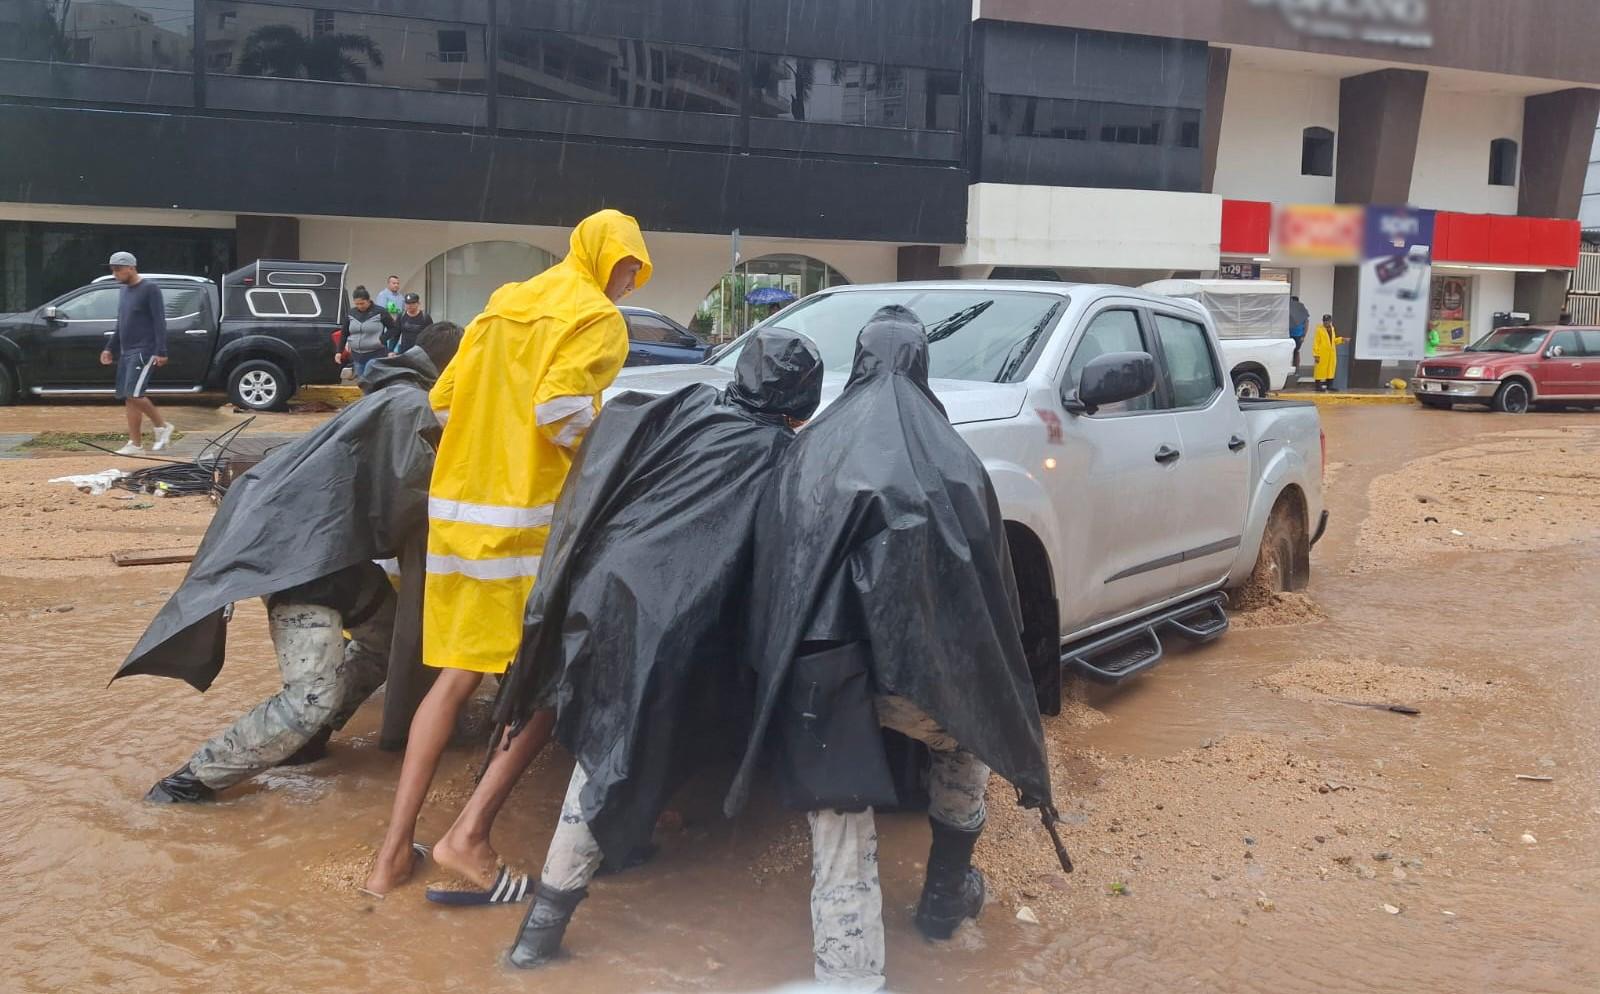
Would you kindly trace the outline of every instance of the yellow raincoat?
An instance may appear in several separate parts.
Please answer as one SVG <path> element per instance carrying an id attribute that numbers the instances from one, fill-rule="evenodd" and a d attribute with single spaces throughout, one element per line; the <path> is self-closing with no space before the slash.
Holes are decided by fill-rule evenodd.
<path id="1" fill-rule="evenodd" d="M 1320 382 L 1333 380 L 1336 375 L 1338 358 L 1336 349 L 1338 345 L 1344 344 L 1347 340 L 1337 334 L 1332 325 L 1321 322 L 1316 330 L 1313 345 L 1314 370 L 1313 379 Z"/>
<path id="2" fill-rule="evenodd" d="M 604 209 L 581 222 L 572 233 L 569 253 L 561 263 L 527 281 L 502 286 L 466 330 L 458 353 L 430 393 L 431 404 L 446 420 L 430 487 L 423 640 L 424 661 L 433 666 L 503 674 L 521 644 L 524 606 L 537 573 L 554 507 L 579 441 L 599 409 L 599 394 L 612 383 L 628 355 L 626 322 L 604 291 L 614 265 L 629 256 L 643 263 L 634 284 L 642 287 L 652 271 L 640 229 L 632 216 Z"/>

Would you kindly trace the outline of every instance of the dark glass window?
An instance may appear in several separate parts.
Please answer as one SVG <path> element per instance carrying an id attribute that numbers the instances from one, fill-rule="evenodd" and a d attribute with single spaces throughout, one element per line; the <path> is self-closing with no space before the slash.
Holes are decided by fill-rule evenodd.
<path id="1" fill-rule="evenodd" d="M 1510 139 L 1496 139 L 1491 142 L 1489 174 L 1489 185 L 1512 186 L 1516 185 L 1518 166 L 1518 143 Z"/>
<path id="2" fill-rule="evenodd" d="M 1199 147 L 1200 113 L 1198 109 L 1172 108 L 1101 101 L 990 94 L 986 129 L 991 135 L 1043 138 L 1154 146 Z"/>
<path id="3" fill-rule="evenodd" d="M 756 55 L 752 85 L 753 111 L 757 116 L 824 123 L 849 124 L 905 129 L 952 131 L 959 129 L 960 73 L 909 67 L 772 55 Z"/>
<path id="4" fill-rule="evenodd" d="M 401 88 L 453 92 L 483 92 L 486 68 L 483 27 L 415 18 L 224 0 L 210 0 L 208 8 L 214 18 L 207 39 L 207 65 L 213 71 L 239 75 L 371 84 Z"/>
<path id="5" fill-rule="evenodd" d="M 1334 134 L 1331 130 L 1320 127 L 1309 127 L 1303 130 L 1302 157 L 1302 175 L 1331 177 L 1334 173 L 1334 157 L 1335 153 Z"/>
<path id="6" fill-rule="evenodd" d="M 707 113 L 736 114 L 740 112 L 739 53 L 722 49 L 504 27 L 499 32 L 498 88 L 501 95 Z"/>
<path id="7" fill-rule="evenodd" d="M 0 3 L 0 58 L 65 62 L 107 66 L 184 71 L 192 70 L 194 0 L 79 0 L 69 3 L 58 0 L 8 0 Z"/>

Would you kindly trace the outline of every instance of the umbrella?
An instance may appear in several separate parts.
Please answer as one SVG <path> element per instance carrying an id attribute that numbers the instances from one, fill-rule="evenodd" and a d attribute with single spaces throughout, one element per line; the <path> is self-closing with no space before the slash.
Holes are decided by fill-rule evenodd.
<path id="1" fill-rule="evenodd" d="M 779 287 L 771 286 L 767 287 L 759 287 L 746 295 L 746 304 L 757 305 L 787 304 L 797 299 L 795 294 Z"/>

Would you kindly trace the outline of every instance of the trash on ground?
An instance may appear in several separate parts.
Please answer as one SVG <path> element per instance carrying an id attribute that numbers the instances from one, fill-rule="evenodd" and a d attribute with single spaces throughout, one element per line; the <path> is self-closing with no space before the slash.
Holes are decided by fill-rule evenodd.
<path id="1" fill-rule="evenodd" d="M 1519 774 L 1515 774 L 1515 779 L 1524 781 L 1541 782 L 1551 782 L 1555 779 L 1551 776 L 1545 775 Z"/>
<path id="2" fill-rule="evenodd" d="M 49 483 L 66 483 L 93 497 L 105 494 L 114 486 L 116 481 L 127 476 L 127 472 L 117 469 L 109 469 L 96 473 L 65 476 L 49 479 Z"/>

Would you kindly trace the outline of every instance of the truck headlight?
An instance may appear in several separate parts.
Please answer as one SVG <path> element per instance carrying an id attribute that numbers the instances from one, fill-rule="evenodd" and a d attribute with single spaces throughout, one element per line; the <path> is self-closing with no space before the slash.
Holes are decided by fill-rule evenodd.
<path id="1" fill-rule="evenodd" d="M 1485 372 L 1484 367 L 1480 366 L 1467 367 L 1463 374 L 1465 378 L 1482 378 Z"/>

